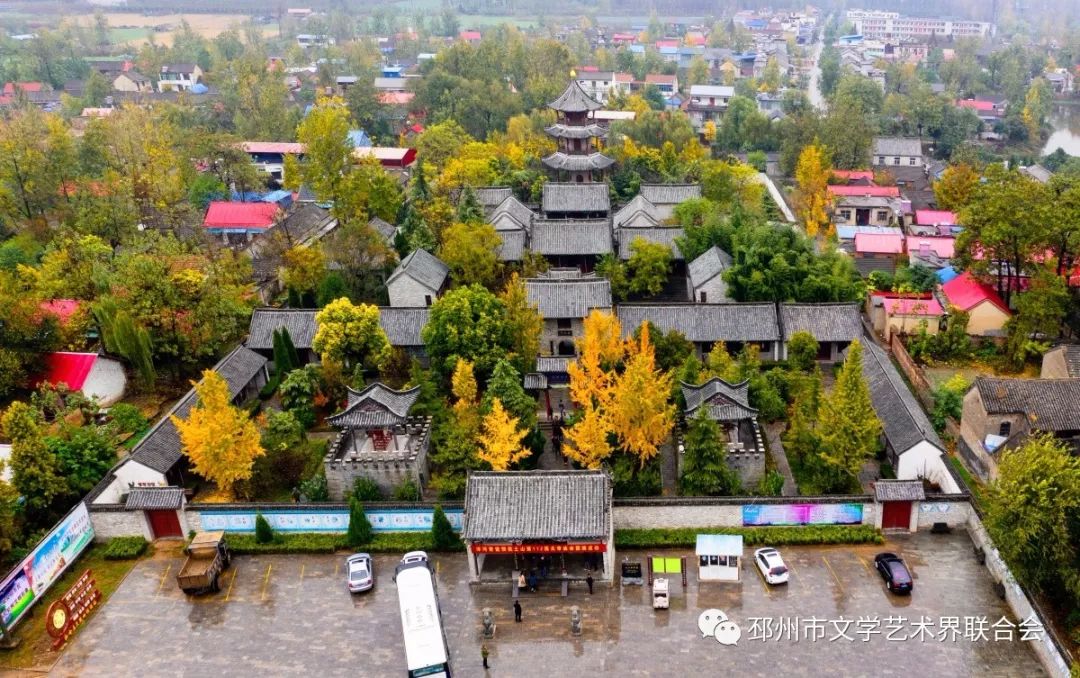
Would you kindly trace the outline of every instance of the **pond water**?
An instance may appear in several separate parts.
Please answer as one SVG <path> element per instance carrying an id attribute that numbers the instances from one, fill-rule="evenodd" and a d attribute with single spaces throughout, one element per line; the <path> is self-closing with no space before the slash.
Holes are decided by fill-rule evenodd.
<path id="1" fill-rule="evenodd" d="M 1054 109 L 1050 119 L 1053 131 L 1043 149 L 1042 154 L 1047 155 L 1061 148 L 1070 155 L 1080 157 L 1080 106 L 1066 105 L 1057 105 Z"/>

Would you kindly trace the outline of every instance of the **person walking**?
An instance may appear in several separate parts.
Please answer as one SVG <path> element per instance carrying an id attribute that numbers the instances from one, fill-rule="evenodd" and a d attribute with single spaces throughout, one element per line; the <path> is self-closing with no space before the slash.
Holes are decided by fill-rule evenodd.
<path id="1" fill-rule="evenodd" d="M 522 608 L 519 601 L 515 599 L 513 607 L 514 611 L 515 618 L 515 622 L 522 622 Z"/>
<path id="2" fill-rule="evenodd" d="M 586 581 L 588 588 L 589 594 L 592 595 L 593 593 L 593 588 L 594 580 L 590 572 L 586 577 Z"/>
<path id="3" fill-rule="evenodd" d="M 481 653 L 483 664 L 484 670 L 489 669 L 488 659 L 489 655 L 489 651 L 486 644 L 482 644 L 481 649 Z"/>

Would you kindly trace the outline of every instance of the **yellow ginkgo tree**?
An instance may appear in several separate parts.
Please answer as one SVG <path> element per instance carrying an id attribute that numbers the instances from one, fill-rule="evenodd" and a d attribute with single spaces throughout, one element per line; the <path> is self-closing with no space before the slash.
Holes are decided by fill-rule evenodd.
<path id="1" fill-rule="evenodd" d="M 506 471 L 510 465 L 528 456 L 530 452 L 522 443 L 528 432 L 520 428 L 518 419 L 507 412 L 499 399 L 495 398 L 492 402 L 491 411 L 484 417 L 479 438 L 480 451 L 478 456 L 482 460 L 490 464 L 495 471 Z"/>
<path id="2" fill-rule="evenodd" d="M 658 453 L 659 446 L 669 438 L 674 424 L 675 406 L 669 402 L 673 377 L 656 366 L 655 352 L 649 337 L 649 324 L 643 324 L 641 329 L 639 342 L 632 344 L 624 371 L 615 384 L 611 407 L 608 414 L 612 428 L 616 433 L 622 448 L 637 456 L 642 466 Z"/>
<path id="3" fill-rule="evenodd" d="M 247 413 L 231 404 L 229 390 L 224 378 L 212 370 L 205 370 L 201 381 L 194 385 L 197 402 L 191 409 L 186 420 L 172 415 L 171 421 L 176 426 L 184 452 L 188 457 L 195 472 L 215 484 L 223 495 L 231 495 L 235 482 L 249 479 L 252 474 L 254 460 L 266 453 L 261 445 L 259 430 Z"/>

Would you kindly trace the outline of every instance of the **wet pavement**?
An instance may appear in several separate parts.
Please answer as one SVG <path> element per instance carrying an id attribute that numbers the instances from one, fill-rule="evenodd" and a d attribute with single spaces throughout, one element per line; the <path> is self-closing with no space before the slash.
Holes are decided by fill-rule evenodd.
<path id="1" fill-rule="evenodd" d="M 741 675 L 1018 676 L 1044 675 L 1032 651 L 1014 635 L 1014 641 L 995 641 L 993 624 L 1009 613 L 975 559 L 966 533 L 947 535 L 922 534 L 895 538 L 886 546 L 781 548 L 793 575 L 788 586 L 768 589 L 751 563 L 752 549 L 747 549 L 739 583 L 698 583 L 692 550 L 656 551 L 656 555 L 687 555 L 690 566 L 688 588 L 673 577 L 670 610 L 652 610 L 647 587 L 597 585 L 595 596 L 576 583 L 564 599 L 553 586 L 521 597 L 525 621 L 514 623 L 509 583 L 469 587 L 464 554 L 435 556 L 440 600 L 455 676 L 541 677 L 595 674 L 630 676 L 716 675 L 719 671 Z M 343 555 L 236 557 L 218 595 L 189 599 L 176 588 L 174 575 L 182 560 L 171 556 L 142 561 L 76 639 L 51 672 L 56 676 L 150 675 L 155 676 L 289 675 L 338 676 L 397 676 L 405 673 L 396 590 L 391 578 L 397 556 L 376 556 L 376 589 L 353 597 L 344 590 Z M 873 568 L 873 556 L 884 549 L 902 554 L 915 575 L 915 594 L 904 598 L 888 595 Z M 743 631 L 737 646 L 724 646 L 698 632 L 698 616 L 707 608 L 721 608 Z M 481 669 L 481 609 L 491 606 L 497 623 L 496 639 L 489 641 L 491 671 Z M 965 617 L 986 618 L 987 640 L 964 640 Z M 936 639 L 943 617 L 957 617 L 960 638 Z M 583 616 L 582 636 L 570 635 L 570 606 L 579 605 Z M 761 618 L 772 618 L 769 628 L 788 627 L 779 639 L 761 640 L 766 624 Z M 853 623 L 845 630 L 850 639 L 829 640 L 842 627 L 841 616 Z M 887 640 L 886 635 L 909 635 L 921 627 L 923 639 Z M 619 558 L 643 559 L 646 553 L 619 552 Z M 823 638 L 811 639 L 819 624 Z"/>

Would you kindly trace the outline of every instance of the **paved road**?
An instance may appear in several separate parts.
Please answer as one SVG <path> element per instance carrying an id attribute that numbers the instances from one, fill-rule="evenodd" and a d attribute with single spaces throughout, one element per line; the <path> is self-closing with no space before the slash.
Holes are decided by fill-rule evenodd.
<path id="1" fill-rule="evenodd" d="M 524 623 L 514 624 L 508 585 L 468 586 L 465 555 L 437 556 L 439 594 L 455 675 L 530 678 L 607 675 L 634 676 L 717 675 L 718 665 L 739 676 L 813 675 L 978 676 L 1043 676 L 1032 651 L 1017 640 L 885 640 L 889 626 L 901 627 L 906 636 L 924 616 L 936 626 L 943 616 L 959 618 L 983 616 L 992 624 L 1008 613 L 974 559 L 966 533 L 901 537 L 884 547 L 794 547 L 782 549 L 793 575 L 790 585 L 770 590 L 746 561 L 740 583 L 698 583 L 691 549 L 666 553 L 690 556 L 689 588 L 674 580 L 670 611 L 653 611 L 647 589 L 598 586 L 593 597 L 577 584 L 566 599 L 542 586 L 538 594 L 523 594 Z M 377 556 L 377 585 L 371 593 L 351 597 L 343 587 L 340 556 L 236 557 L 223 592 L 206 598 L 190 599 L 176 590 L 173 578 L 180 559 L 167 557 L 143 561 L 88 624 L 51 672 L 56 676 L 403 676 L 404 658 L 395 586 L 390 579 L 396 556 Z M 886 548 L 901 553 L 915 573 L 915 594 L 901 599 L 885 592 L 871 564 L 874 553 Z M 743 630 L 738 646 L 725 647 L 698 632 L 698 616 L 709 607 L 724 610 Z M 818 620 L 839 620 L 841 616 L 882 634 L 848 632 L 852 639 L 828 640 L 837 630 L 827 622 L 828 636 L 814 640 L 807 636 Z M 480 669 L 481 609 L 491 607 L 498 625 L 495 640 L 489 641 L 491 672 Z M 765 626 L 794 622 L 801 638 L 762 641 Z M 581 606 L 584 635 L 573 638 L 569 625 L 570 605 Z M 644 558 L 646 553 L 621 552 L 619 557 Z"/>
<path id="2" fill-rule="evenodd" d="M 810 73 L 807 95 L 811 104 L 823 112 L 827 107 L 827 103 L 821 92 L 820 85 L 821 71 L 818 64 L 824 44 L 819 40 L 813 47 L 813 66 Z"/>

